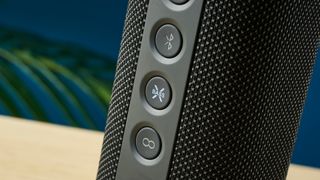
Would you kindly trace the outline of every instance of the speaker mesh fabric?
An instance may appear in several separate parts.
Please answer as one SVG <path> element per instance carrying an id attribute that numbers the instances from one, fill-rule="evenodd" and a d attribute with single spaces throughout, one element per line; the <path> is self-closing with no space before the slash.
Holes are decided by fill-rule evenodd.
<path id="1" fill-rule="evenodd" d="M 97 178 L 98 180 L 115 179 L 117 166 L 119 160 L 122 142 L 130 101 L 139 54 L 142 38 L 148 3 L 148 0 L 129 0 L 124 31 L 122 39 L 118 63 L 116 71 L 115 80 L 113 85 L 112 98 L 109 108 L 107 124 L 105 129 L 105 133 Z"/>
<path id="2" fill-rule="evenodd" d="M 168 175 L 169 179 L 188 179 L 192 180 L 207 179 L 285 179 L 299 123 L 300 116 L 304 102 L 307 88 L 315 57 L 317 42 L 320 30 L 320 0 L 297 1 L 285 0 L 276 1 L 262 0 L 257 1 L 245 0 L 206 0 L 204 7 L 193 62 L 186 91 L 185 99 L 177 134 L 175 147 L 173 152 L 170 170 Z"/>

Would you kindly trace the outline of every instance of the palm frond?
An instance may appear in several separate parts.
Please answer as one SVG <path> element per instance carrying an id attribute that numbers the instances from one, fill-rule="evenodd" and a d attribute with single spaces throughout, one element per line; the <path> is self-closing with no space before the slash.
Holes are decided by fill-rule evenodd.
<path id="1" fill-rule="evenodd" d="M 0 27 L 0 107 L 0 113 L 32 119 L 48 121 L 55 123 L 93 129 L 104 130 L 106 111 L 111 98 L 111 90 L 115 66 L 115 61 L 86 50 L 82 48 L 48 41 L 34 35 L 15 31 Z"/>

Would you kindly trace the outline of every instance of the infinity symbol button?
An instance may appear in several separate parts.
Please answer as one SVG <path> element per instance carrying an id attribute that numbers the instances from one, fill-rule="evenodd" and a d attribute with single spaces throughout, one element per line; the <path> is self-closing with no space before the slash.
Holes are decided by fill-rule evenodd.
<path id="1" fill-rule="evenodd" d="M 136 148 L 138 153 L 143 157 L 147 159 L 152 159 L 156 158 L 159 154 L 161 149 L 161 141 L 159 136 L 157 132 L 153 129 L 149 127 L 144 127 L 146 128 L 143 128 L 137 133 L 136 138 Z"/>

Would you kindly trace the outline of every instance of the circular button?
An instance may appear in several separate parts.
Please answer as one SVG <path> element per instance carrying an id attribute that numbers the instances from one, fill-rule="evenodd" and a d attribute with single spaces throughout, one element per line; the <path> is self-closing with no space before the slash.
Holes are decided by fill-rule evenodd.
<path id="1" fill-rule="evenodd" d="M 166 24 L 159 28 L 159 29 L 156 34 L 155 43 L 157 49 L 160 54 L 165 57 L 170 58 L 174 57 L 175 56 L 180 52 L 182 44 L 182 38 L 180 33 L 178 29 L 174 26 L 170 24 Z"/>
<path id="2" fill-rule="evenodd" d="M 185 3 L 189 1 L 187 0 L 172 0 L 170 1 L 176 4 L 179 4 L 180 5 Z"/>
<path id="3" fill-rule="evenodd" d="M 136 138 L 136 148 L 138 153 L 143 157 L 147 159 L 152 159 L 156 158 L 159 154 L 161 149 L 161 141 L 159 136 L 157 132 L 153 129 L 149 127 L 144 127 L 146 128 L 143 128 L 137 133 Z"/>
<path id="4" fill-rule="evenodd" d="M 166 80 L 164 78 L 160 77 L 153 77 L 147 84 L 145 90 L 145 95 L 146 99 L 150 106 L 151 106 L 156 109 L 160 110 L 166 108 L 170 102 L 171 98 L 171 90 L 170 86 Z"/>

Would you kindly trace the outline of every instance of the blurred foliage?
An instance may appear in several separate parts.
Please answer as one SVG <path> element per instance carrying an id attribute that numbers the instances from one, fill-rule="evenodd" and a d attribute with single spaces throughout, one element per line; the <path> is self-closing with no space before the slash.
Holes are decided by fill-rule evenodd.
<path id="1" fill-rule="evenodd" d="M 6 28 L 0 26 L 0 114 L 8 115 L 72 126 L 92 129 L 103 130 L 104 128 L 107 107 L 110 101 L 112 84 L 116 62 L 115 61 L 77 46 L 49 41 L 35 35 Z"/>

